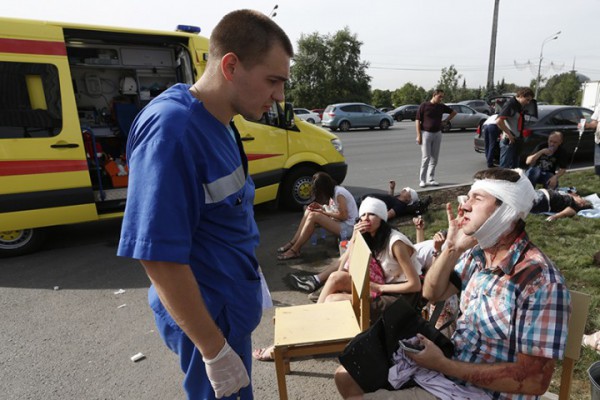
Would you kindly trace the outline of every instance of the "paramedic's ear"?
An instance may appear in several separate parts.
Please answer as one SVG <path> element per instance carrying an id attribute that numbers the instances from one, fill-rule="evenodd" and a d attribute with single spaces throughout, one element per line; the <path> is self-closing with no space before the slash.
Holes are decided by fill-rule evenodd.
<path id="1" fill-rule="evenodd" d="M 221 58 L 221 62 L 220 67 L 221 67 L 221 71 L 226 80 L 230 81 L 233 80 L 233 76 L 237 67 L 238 67 L 239 61 L 238 57 L 233 53 L 231 52 L 226 54 Z"/>

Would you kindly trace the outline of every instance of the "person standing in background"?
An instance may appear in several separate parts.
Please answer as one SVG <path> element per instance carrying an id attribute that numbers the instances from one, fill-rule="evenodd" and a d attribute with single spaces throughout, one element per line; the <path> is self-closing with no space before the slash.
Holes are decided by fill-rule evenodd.
<path id="1" fill-rule="evenodd" d="M 584 123 L 583 128 L 580 123 L 578 126 L 579 129 L 595 129 L 595 154 L 594 161 L 595 171 L 596 175 L 600 176 L 600 123 L 599 125 L 600 117 L 600 105 L 597 105 L 593 114 L 591 117 L 591 121 Z"/>
<path id="2" fill-rule="evenodd" d="M 446 105 L 442 103 L 444 96 L 444 90 L 438 89 L 433 92 L 432 99 L 421 104 L 416 115 L 416 143 L 421 146 L 422 158 L 419 177 L 420 181 L 419 185 L 422 189 L 428 185 L 435 186 L 439 186 L 439 184 L 435 179 L 435 171 L 438 161 L 442 138 L 442 126 L 454 118 L 456 112 Z M 449 114 L 447 118 L 442 122 L 443 113 Z"/>
<path id="3" fill-rule="evenodd" d="M 521 135 L 524 121 L 523 114 L 524 107 L 532 101 L 534 94 L 530 88 L 522 88 L 517 91 L 516 96 L 508 100 L 502 108 L 497 117 L 497 126 L 503 133 L 500 145 L 500 167 L 511 169 L 518 167 L 521 147 L 522 147 L 522 139 Z"/>
<path id="4" fill-rule="evenodd" d="M 499 143 L 500 131 L 497 125 L 497 114 L 493 114 L 483 123 L 482 128 L 485 144 L 485 152 L 487 163 L 488 168 L 494 167 L 494 157 L 496 152 L 499 147 Z"/>
<path id="5" fill-rule="evenodd" d="M 255 251 L 260 239 L 253 212 L 254 188 L 240 136 L 231 119 L 238 114 L 249 120 L 258 120 L 277 102 L 284 101 L 284 84 L 289 78 L 293 47 L 287 35 L 270 17 L 252 10 L 239 10 L 227 14 L 212 31 L 206 70 L 194 85 L 177 84 L 164 91 L 142 110 L 133 123 L 127 146 L 128 163 L 130 168 L 128 196 L 117 255 L 140 260 L 152 284 L 148 296 L 159 333 L 167 346 L 179 356 L 180 366 L 184 374 L 183 387 L 189 400 L 228 398 L 252 399 L 251 372 L 251 333 L 260 322 L 262 314 L 261 281 Z"/>

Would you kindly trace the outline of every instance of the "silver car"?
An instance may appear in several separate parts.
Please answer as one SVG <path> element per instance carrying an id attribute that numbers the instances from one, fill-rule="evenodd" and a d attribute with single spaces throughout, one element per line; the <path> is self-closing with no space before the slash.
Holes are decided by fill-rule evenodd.
<path id="1" fill-rule="evenodd" d="M 459 129 L 463 130 L 470 129 L 475 129 L 484 123 L 488 116 L 487 114 L 480 113 L 465 105 L 454 103 L 447 103 L 445 104 L 457 112 L 456 116 L 447 124 L 443 126 L 442 131 L 444 132 L 448 132 L 452 129 Z M 444 114 L 442 119 L 446 119 L 449 114 Z"/>
<path id="2" fill-rule="evenodd" d="M 323 113 L 322 127 L 327 127 L 334 132 L 338 128 L 342 131 L 347 131 L 352 128 L 362 128 L 367 127 L 371 129 L 378 127 L 382 130 L 386 130 L 393 125 L 394 121 L 391 116 L 378 110 L 374 107 L 363 103 L 341 103 L 327 106 Z"/>

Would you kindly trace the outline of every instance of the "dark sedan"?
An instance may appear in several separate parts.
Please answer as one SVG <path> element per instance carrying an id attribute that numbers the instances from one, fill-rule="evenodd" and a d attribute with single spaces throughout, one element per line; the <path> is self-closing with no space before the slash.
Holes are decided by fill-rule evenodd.
<path id="1" fill-rule="evenodd" d="M 531 154 L 534 148 L 541 142 L 546 142 L 550 133 L 554 131 L 559 131 L 563 133 L 564 139 L 563 146 L 570 159 L 576 158 L 579 160 L 589 160 L 593 159 L 594 153 L 594 129 L 585 130 L 580 138 L 577 126 L 582 117 L 589 121 L 593 112 L 589 109 L 583 107 L 558 105 L 540 105 L 537 107 L 538 117 L 525 115 L 525 125 L 523 131 L 523 146 L 520 158 L 520 165 L 524 168 L 526 157 Z M 479 130 L 474 139 L 474 148 L 476 152 L 485 153 L 484 137 Z"/>
<path id="2" fill-rule="evenodd" d="M 387 114 L 391 116 L 395 120 L 399 122 L 405 119 L 409 119 L 413 121 L 415 120 L 417 111 L 420 105 L 403 105 L 391 111 L 388 111 Z"/>

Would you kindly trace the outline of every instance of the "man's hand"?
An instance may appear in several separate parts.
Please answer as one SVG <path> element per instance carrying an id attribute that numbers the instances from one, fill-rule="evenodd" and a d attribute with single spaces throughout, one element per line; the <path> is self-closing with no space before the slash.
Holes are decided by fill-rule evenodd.
<path id="1" fill-rule="evenodd" d="M 203 358 L 208 378 L 215 392 L 216 398 L 227 397 L 237 392 L 242 388 L 248 386 L 250 382 L 248 374 L 244 365 L 241 359 L 232 349 L 226 341 L 224 346 L 214 359 L 207 360 Z"/>
<path id="2" fill-rule="evenodd" d="M 446 208 L 447 212 L 449 229 L 446 238 L 448 248 L 453 249 L 461 253 L 476 245 L 477 242 L 475 238 L 465 235 L 461 228 L 464 212 L 460 205 L 458 208 L 457 216 L 455 218 L 451 203 L 447 203 Z"/>
<path id="3" fill-rule="evenodd" d="M 439 366 L 446 360 L 447 360 L 440 348 L 434 343 L 421 334 L 416 334 L 424 348 L 423 350 L 417 353 L 405 352 L 405 355 L 412 359 L 420 366 L 434 371 L 438 371 Z"/>
<path id="4" fill-rule="evenodd" d="M 418 145 L 422 145 L 422 138 L 421 134 L 418 134 L 416 138 L 416 142 Z"/>

